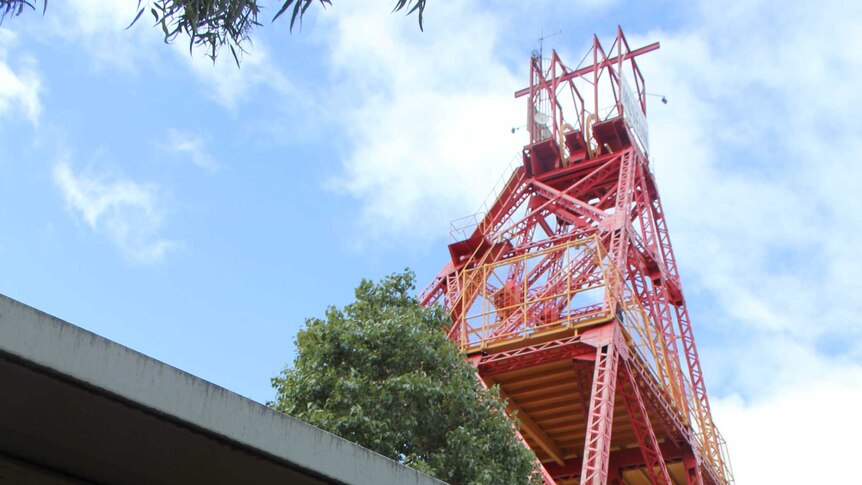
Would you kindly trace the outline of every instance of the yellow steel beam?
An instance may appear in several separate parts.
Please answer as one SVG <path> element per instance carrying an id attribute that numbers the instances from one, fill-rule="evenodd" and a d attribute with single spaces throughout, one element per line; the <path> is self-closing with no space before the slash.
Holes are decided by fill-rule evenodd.
<path id="1" fill-rule="evenodd" d="M 517 418 L 520 422 L 520 429 L 525 432 L 557 463 L 562 466 L 565 464 L 565 453 L 544 430 L 533 421 L 526 412 L 523 412 L 513 400 L 508 398 L 504 391 L 500 388 L 500 398 L 507 400 L 506 408 L 510 415 L 517 414 Z M 495 384 L 493 378 L 482 377 L 484 381 L 489 388 Z"/>
<path id="2" fill-rule="evenodd" d="M 568 372 L 572 362 L 564 359 L 538 366 L 523 368 L 495 375 L 495 382 L 500 382 L 507 386 L 511 383 L 528 381 L 537 375 L 541 376 L 551 372 L 555 372 L 561 370 Z"/>
<path id="3" fill-rule="evenodd" d="M 641 477 L 648 483 L 652 483 L 652 482 L 648 474 L 645 469 L 641 468 L 642 469 L 638 469 L 638 471 Z"/>
<path id="4" fill-rule="evenodd" d="M 531 388 L 523 389 L 517 391 L 511 391 L 517 396 L 519 400 L 526 399 L 534 399 L 558 393 L 562 391 L 577 391 L 577 382 L 565 382 L 552 384 L 546 382 L 539 386 L 535 386 Z"/>
<path id="5" fill-rule="evenodd" d="M 506 388 L 513 394 L 530 391 L 543 388 L 551 383 L 558 382 L 562 380 L 570 379 L 572 372 L 568 365 L 564 367 L 550 368 L 539 375 L 532 376 L 528 379 L 523 379 L 513 378 L 509 375 L 501 374 L 496 375 L 498 382 L 505 382 Z"/>

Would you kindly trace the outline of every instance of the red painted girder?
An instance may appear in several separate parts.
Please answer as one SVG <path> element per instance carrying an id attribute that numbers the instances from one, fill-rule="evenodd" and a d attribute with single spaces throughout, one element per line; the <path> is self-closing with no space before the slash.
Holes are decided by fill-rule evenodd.
<path id="1" fill-rule="evenodd" d="M 660 42 L 656 42 L 634 50 L 613 58 L 605 60 L 600 63 L 584 67 L 555 78 L 558 83 L 563 82 L 594 72 L 594 70 L 602 69 L 612 65 L 658 49 L 660 46 Z M 515 92 L 515 99 L 530 93 L 530 87 Z"/>
<path id="2" fill-rule="evenodd" d="M 532 242 L 521 247 L 513 247 L 508 251 L 501 253 L 498 261 L 503 261 L 520 256 L 532 251 L 540 251 L 556 245 L 561 245 L 566 243 L 583 239 L 593 235 L 574 230 L 573 231 L 561 234 L 552 238 L 545 239 Z"/>
<path id="3" fill-rule="evenodd" d="M 587 426 L 583 459 L 582 464 L 581 485 L 605 485 L 607 481 L 612 430 L 614 413 L 614 404 L 619 356 L 617 350 L 619 335 L 616 322 L 612 322 L 612 336 L 605 342 L 599 343 L 596 353 L 596 359 L 590 399 L 590 407 L 587 417 Z"/>
<path id="4" fill-rule="evenodd" d="M 607 217 L 606 213 L 592 206 L 587 203 L 532 178 L 530 183 L 534 191 L 550 201 L 558 203 L 565 202 L 571 211 L 585 218 L 597 221 Z"/>
<path id="5" fill-rule="evenodd" d="M 627 413 L 629 417 L 644 460 L 645 468 L 654 485 L 672 484 L 664 458 L 662 454 L 637 384 L 628 368 L 627 360 L 623 359 L 619 369 L 620 386 L 619 387 Z M 624 383 L 629 383 L 627 387 Z"/>
<path id="6" fill-rule="evenodd" d="M 460 291 L 459 286 L 459 278 L 457 273 L 453 271 L 446 278 L 446 309 L 451 312 L 452 305 Z M 447 336 L 452 340 L 457 342 L 461 331 L 462 322 L 453 319 L 452 327 L 449 330 Z"/>
<path id="7" fill-rule="evenodd" d="M 666 375 L 657 377 L 664 379 L 664 383 L 674 395 L 676 401 L 680 403 L 682 407 L 680 411 L 684 416 L 688 417 L 688 410 L 684 392 L 684 385 L 682 373 L 679 364 L 679 355 L 676 343 L 676 336 L 673 331 L 673 321 L 667 300 L 662 301 L 663 295 L 661 288 L 657 288 L 646 281 L 643 269 L 636 269 L 630 268 L 629 275 L 629 280 L 649 320 L 649 324 L 654 326 L 661 339 L 656 345 L 662 352 L 661 356 L 666 366 Z M 630 264 L 641 263 L 635 258 L 631 258 Z"/>
<path id="8" fill-rule="evenodd" d="M 634 357 L 630 359 L 629 367 L 633 376 L 637 381 L 642 390 L 646 390 L 644 395 L 653 407 L 660 415 L 667 418 L 668 432 L 677 439 L 689 442 L 693 439 L 690 428 L 686 423 L 681 414 L 680 410 L 669 401 L 660 384 L 655 380 L 655 376 L 644 366 L 640 359 Z"/>
<path id="9" fill-rule="evenodd" d="M 592 159 L 588 159 L 559 168 L 550 170 L 534 176 L 534 178 L 552 186 L 559 187 L 568 187 L 572 182 L 583 178 L 586 174 L 607 162 L 607 160 L 613 156 L 612 154 L 607 154 L 603 155 L 599 155 Z"/>
<path id="10" fill-rule="evenodd" d="M 594 355 L 595 349 L 582 344 L 580 336 L 575 335 L 532 346 L 524 347 L 510 351 L 496 353 L 481 357 L 478 363 L 479 369 L 482 375 L 491 376 L 524 368 L 561 360 L 574 358 L 587 354 Z"/>
<path id="11" fill-rule="evenodd" d="M 608 250 L 608 256 L 611 263 L 619 272 L 611 271 L 606 272 L 607 281 L 606 302 L 611 313 L 617 313 L 618 304 L 624 293 L 622 287 L 624 283 L 622 276 L 626 268 L 625 264 L 629 238 L 626 231 L 630 225 L 628 219 L 628 209 L 631 203 L 632 194 L 630 189 L 633 181 L 635 159 L 633 150 L 629 149 L 622 152 L 619 176 L 619 181 L 614 214 L 607 219 L 603 220 L 601 225 L 603 229 L 610 232 L 611 238 Z"/>
<path id="12" fill-rule="evenodd" d="M 615 450 L 610 453 L 610 462 L 615 466 L 622 470 L 638 469 L 644 466 L 642 455 L 638 448 L 625 448 L 627 449 Z M 550 474 L 558 480 L 569 479 L 580 476 L 582 464 L 579 460 L 568 460 L 564 466 L 553 463 L 546 464 L 546 468 Z M 684 456 L 684 451 L 672 442 L 663 442 L 659 446 L 662 453 L 667 463 L 674 463 L 682 461 Z"/>
<path id="13" fill-rule="evenodd" d="M 597 183 L 603 182 L 609 176 L 617 172 L 619 168 L 617 165 L 621 160 L 620 153 L 607 155 L 608 161 L 595 169 L 576 182 L 567 187 L 563 192 L 567 195 L 578 198 L 583 194 L 595 187 Z"/>
<path id="14" fill-rule="evenodd" d="M 663 284 L 655 285 L 647 271 L 647 265 L 652 264 L 661 264 L 654 253 L 649 248 L 636 232 L 632 231 L 630 235 L 632 244 L 629 254 L 630 263 L 634 268 L 629 271 L 629 279 L 638 296 L 650 320 L 662 338 L 661 348 L 663 352 L 664 358 L 669 367 L 669 376 L 674 382 L 667 382 L 672 388 L 682 406 L 682 411 L 687 415 L 688 409 L 684 394 L 684 384 L 683 377 L 679 364 L 679 356 L 673 322 L 670 299 L 667 287 Z M 645 222 L 641 216 L 641 227 L 649 227 L 653 225 L 651 218 Z M 642 204 L 644 200 L 639 200 L 637 204 Z"/>
<path id="15" fill-rule="evenodd" d="M 421 292 L 418 298 L 422 307 L 427 307 L 437 302 L 445 290 L 447 276 L 454 272 L 454 266 L 450 261 L 444 266 L 422 293 Z"/>
<path id="16" fill-rule="evenodd" d="M 596 255 L 585 250 L 575 265 L 570 261 L 569 267 L 564 272 L 561 268 L 555 275 L 560 275 L 553 278 L 549 277 L 544 291 L 537 298 L 537 300 L 550 295 L 563 293 L 563 288 L 565 285 L 567 291 L 573 291 L 591 283 L 596 283 L 602 279 L 597 277 L 596 270 L 599 266 L 599 262 Z M 535 311 L 540 315 L 547 308 L 553 305 L 559 306 L 558 313 L 562 313 L 562 308 L 568 305 L 571 300 L 570 295 L 565 295 L 569 297 L 558 302 L 551 300 L 538 303 Z"/>
<path id="17" fill-rule="evenodd" d="M 547 211 L 535 211 L 527 214 L 525 219 L 531 221 L 518 236 L 513 248 L 522 248 L 530 243 L 535 235 L 536 225 L 540 225 L 549 237 L 554 236 L 553 231 L 548 227 L 544 220 L 549 214 Z M 526 261 L 518 260 L 510 268 L 507 278 L 507 282 L 518 282 L 523 280 Z M 527 286 L 530 287 L 533 283 L 544 270 L 544 266 L 552 259 L 556 253 L 551 253 L 544 256 L 542 261 L 527 275 Z M 532 205 L 533 198 L 530 202 Z"/>
<path id="18" fill-rule="evenodd" d="M 525 174 L 524 165 L 520 165 L 513 173 L 509 180 L 493 203 L 490 209 L 486 213 L 474 232 L 474 234 L 480 233 L 487 235 L 495 234 L 499 228 L 499 225 L 510 217 L 513 212 L 524 202 L 529 195 L 523 182 Z"/>
<path id="19" fill-rule="evenodd" d="M 558 192 L 562 193 L 569 197 L 577 199 L 583 202 L 583 195 L 597 188 L 597 184 L 605 184 L 608 180 L 615 181 L 618 179 L 614 176 L 618 170 L 617 165 L 620 161 L 619 153 L 613 154 L 605 155 L 596 159 L 597 160 L 607 159 L 603 163 L 597 166 L 587 174 L 581 174 L 576 178 L 567 183 L 563 180 L 555 181 L 552 184 L 547 178 L 541 177 L 533 177 L 527 181 L 537 181 L 552 187 Z M 551 203 L 555 202 L 556 198 L 549 201 L 536 209 L 546 208 Z M 565 190 L 560 188 L 565 186 Z"/>
<path id="20" fill-rule="evenodd" d="M 513 172 L 491 206 L 484 215 L 482 220 L 476 228 L 473 234 L 482 233 L 488 233 L 487 228 L 493 226 L 495 222 L 500 220 L 511 208 L 511 203 L 519 199 L 514 195 L 523 187 L 523 180 L 525 172 L 523 166 L 518 166 Z"/>
<path id="21" fill-rule="evenodd" d="M 678 328 L 688 366 L 696 407 L 696 411 L 705 447 L 704 452 L 708 454 L 712 466 L 707 467 L 711 473 L 724 474 L 724 470 L 712 470 L 713 466 L 720 466 L 723 462 L 717 437 L 715 434 L 708 397 L 690 320 L 681 286 L 679 285 L 679 304 L 675 306 Z M 678 271 L 658 191 L 653 195 L 652 212 L 656 224 L 659 244 L 669 277 L 679 283 Z"/>
<path id="22" fill-rule="evenodd" d="M 701 471 L 700 460 L 692 453 L 685 453 L 683 456 L 683 463 L 686 474 L 686 485 L 704 485 L 705 481 Z M 711 485 L 717 485 L 714 481 L 708 484 Z"/>
<path id="23" fill-rule="evenodd" d="M 478 273 L 473 273 L 467 282 L 462 281 L 463 269 L 455 273 L 459 291 L 454 295 L 450 296 L 448 309 L 454 325 L 461 325 L 463 320 L 463 312 L 467 310 L 475 300 L 484 284 L 484 282 L 479 282 L 482 284 L 476 284 L 475 278 Z M 487 250 L 480 260 L 475 262 L 475 266 L 480 266 L 488 260 L 494 261 L 498 260 L 499 256 L 503 251 L 503 246 L 494 246 Z M 472 266 L 469 262 L 465 267 Z"/>
<path id="24" fill-rule="evenodd" d="M 675 385 L 682 401 L 683 411 L 688 415 L 688 405 L 684 393 L 685 386 L 683 376 L 679 364 L 676 334 L 673 327 L 673 315 L 671 309 L 671 302 L 670 291 L 666 284 L 669 272 L 664 268 L 664 263 L 656 252 L 656 246 L 658 226 L 652 211 L 652 203 L 657 197 L 657 193 L 650 194 L 649 186 L 656 188 L 654 184 L 650 185 L 651 174 L 645 163 L 639 166 L 639 178 L 638 185 L 639 189 L 636 193 L 638 218 L 645 240 L 641 241 L 637 234 L 633 233 L 633 241 L 637 249 L 643 288 L 642 300 L 647 310 L 664 340 L 664 348 L 668 354 L 667 360 L 675 377 Z M 647 285 L 643 274 L 647 264 L 653 264 L 658 267 L 662 283 L 657 287 L 652 281 Z M 652 289 L 649 293 L 647 288 Z"/>
<path id="25" fill-rule="evenodd" d="M 676 410 L 666 399 L 658 383 L 654 381 L 653 374 L 643 367 L 640 359 L 632 357 L 628 359 L 630 373 L 635 379 L 647 400 L 656 412 L 669 435 L 680 443 L 684 443 L 687 448 L 697 454 L 698 445 L 690 427 L 684 424 Z M 708 466 L 702 468 L 708 472 L 707 478 L 701 475 L 700 459 L 697 459 L 698 464 L 693 471 L 696 479 L 693 483 L 700 485 L 705 483 L 717 485 L 725 481 L 719 481 L 714 471 Z M 664 459 L 668 459 L 667 454 Z"/>

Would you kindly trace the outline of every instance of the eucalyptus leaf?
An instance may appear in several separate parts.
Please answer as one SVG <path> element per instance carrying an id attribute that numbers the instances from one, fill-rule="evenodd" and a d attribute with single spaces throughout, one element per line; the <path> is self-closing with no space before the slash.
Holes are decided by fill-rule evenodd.
<path id="1" fill-rule="evenodd" d="M 238 67 L 246 44 L 251 42 L 251 32 L 260 25 L 257 18 L 261 10 L 257 0 L 137 0 L 136 14 L 127 28 L 128 29 L 137 23 L 148 6 L 154 18 L 154 26 L 159 25 L 163 31 L 165 43 L 170 43 L 182 34 L 188 35 L 190 42 L 190 52 L 196 47 L 204 49 L 206 55 L 215 61 L 221 49 L 227 45 Z M 291 32 L 297 20 L 301 21 L 307 10 L 315 0 L 285 0 L 273 18 L 273 22 L 292 6 L 290 28 Z M 7 16 L 18 16 L 27 8 L 33 11 L 39 0 L 0 0 L 0 25 Z M 420 30 L 423 29 L 423 14 L 426 0 L 396 0 L 393 12 L 407 8 L 407 15 L 418 12 Z M 41 0 L 43 16 L 47 10 L 48 0 Z M 331 0 L 316 0 L 324 7 L 331 5 Z"/>

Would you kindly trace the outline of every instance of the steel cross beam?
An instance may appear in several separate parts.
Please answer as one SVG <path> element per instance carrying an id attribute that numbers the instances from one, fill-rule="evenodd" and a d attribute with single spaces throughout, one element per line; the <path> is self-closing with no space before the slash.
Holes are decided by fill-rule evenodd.
<path id="1" fill-rule="evenodd" d="M 496 232 L 499 223 L 506 220 L 523 202 L 529 194 L 525 191 L 526 187 L 523 183 L 525 176 L 525 170 L 523 166 L 519 166 L 513 173 L 501 191 L 500 194 L 477 227 L 476 231 L 488 234 Z"/>
<path id="2" fill-rule="evenodd" d="M 617 468 L 623 470 L 630 470 L 638 468 L 643 465 L 643 458 L 639 450 L 635 447 L 615 450 L 610 453 L 609 468 Z M 580 461 L 570 460 L 562 467 L 553 463 L 548 463 L 546 467 L 549 473 L 559 481 L 570 480 L 580 476 L 581 474 L 581 465 Z M 659 445 L 663 455 L 666 459 L 668 463 L 683 463 L 688 455 L 686 450 L 680 448 L 675 444 L 671 442 L 664 442 Z M 675 485 L 681 485 L 676 482 L 671 482 Z M 686 482 L 681 482 L 686 485 L 692 485 Z"/>
<path id="3" fill-rule="evenodd" d="M 587 353 L 593 354 L 592 349 L 582 346 L 579 334 L 567 338 L 548 342 L 529 347 L 524 347 L 511 351 L 492 354 L 488 356 L 482 356 L 478 364 L 483 376 L 493 376 L 499 374 L 568 358 L 576 358 Z"/>
<path id="4" fill-rule="evenodd" d="M 610 59 L 604 60 L 600 63 L 584 67 L 557 77 L 556 80 L 557 84 L 565 82 L 590 73 L 598 69 L 602 69 L 646 53 L 659 49 L 660 43 L 656 42 L 646 46 L 636 49 Z M 515 91 L 515 98 L 521 97 L 530 93 L 530 87 Z"/>

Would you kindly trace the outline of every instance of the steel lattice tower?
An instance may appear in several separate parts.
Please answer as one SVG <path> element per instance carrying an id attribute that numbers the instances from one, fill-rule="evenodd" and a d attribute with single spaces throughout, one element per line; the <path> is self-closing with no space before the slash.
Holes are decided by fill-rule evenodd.
<path id="1" fill-rule="evenodd" d="M 453 225 L 454 242 L 448 246 L 451 259 L 420 297 L 424 305 L 443 304 L 453 320 L 448 334 L 464 350 L 484 385 L 498 385 L 510 413 L 517 413 L 522 439 L 537 455 L 546 484 L 732 484 L 733 480 L 723 441 L 714 424 L 683 291 L 663 209 L 649 161 L 644 80 L 635 58 L 658 48 L 658 43 L 632 50 L 620 28 L 613 44 L 606 52 L 596 37 L 580 68 L 569 69 L 553 51 L 550 60 L 534 53 L 530 67 L 530 86 L 516 93 L 516 97 L 527 96 L 530 143 L 523 148 L 522 161 L 512 171 L 486 210 L 466 224 Z"/>

